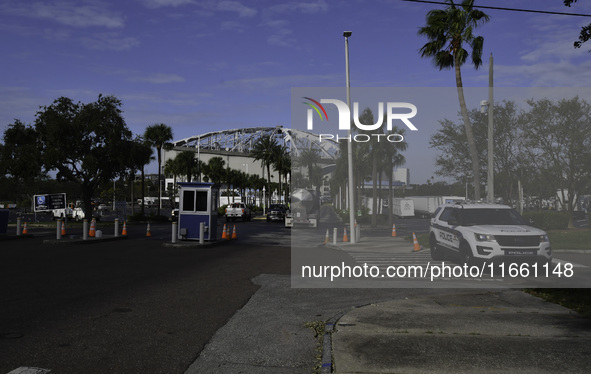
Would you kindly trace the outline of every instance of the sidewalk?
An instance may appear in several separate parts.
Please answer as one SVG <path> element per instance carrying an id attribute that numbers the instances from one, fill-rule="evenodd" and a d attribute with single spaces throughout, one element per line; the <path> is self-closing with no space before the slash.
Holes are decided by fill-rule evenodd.
<path id="1" fill-rule="evenodd" d="M 517 290 L 485 291 L 466 293 L 443 289 L 441 294 L 373 304 L 353 309 L 338 320 L 332 334 L 333 372 L 340 373 L 570 373 L 586 373 L 589 369 L 589 356 L 591 352 L 591 321 L 583 318 L 568 309 L 548 303 Z"/>

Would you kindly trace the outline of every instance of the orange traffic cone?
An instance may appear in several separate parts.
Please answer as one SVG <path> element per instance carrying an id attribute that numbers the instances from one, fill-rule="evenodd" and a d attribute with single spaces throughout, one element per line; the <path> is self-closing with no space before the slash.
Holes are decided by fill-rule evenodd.
<path id="1" fill-rule="evenodd" d="M 122 232 L 122 236 L 127 236 L 127 234 L 126 221 L 124 221 Z"/>
<path id="2" fill-rule="evenodd" d="M 146 237 L 150 237 L 152 236 L 150 228 L 150 223 L 148 223 L 147 226 Z"/>
<path id="3" fill-rule="evenodd" d="M 22 234 L 28 234 L 27 223 L 28 222 L 24 222 L 24 226 L 22 232 Z"/>
<path id="4" fill-rule="evenodd" d="M 66 235 L 65 223 L 66 222 L 62 221 L 61 231 L 61 235 L 64 236 Z"/>
<path id="5" fill-rule="evenodd" d="M 91 222 L 91 225 L 89 231 L 89 237 L 95 237 L 96 229 L 95 219 L 93 218 Z"/>
<path id="6" fill-rule="evenodd" d="M 236 227 L 234 224 L 233 229 L 233 230 L 232 234 L 231 239 L 237 239 Z"/>
<path id="7" fill-rule="evenodd" d="M 227 231 L 226 224 L 224 224 L 222 231 L 222 239 L 228 239 L 227 236 Z"/>
<path id="8" fill-rule="evenodd" d="M 324 244 L 327 244 L 329 241 L 329 230 L 327 229 L 325 237 Z"/>
<path id="9" fill-rule="evenodd" d="M 349 242 L 349 239 L 347 235 L 347 231 L 346 228 L 344 229 L 343 242 Z"/>
<path id="10" fill-rule="evenodd" d="M 391 236 L 394 237 L 396 237 L 397 236 L 396 231 L 395 224 L 393 224 L 392 232 Z"/>
<path id="11" fill-rule="evenodd" d="M 414 232 L 413 233 L 413 251 L 420 251 L 421 249 L 418 242 L 417 238 Z"/>

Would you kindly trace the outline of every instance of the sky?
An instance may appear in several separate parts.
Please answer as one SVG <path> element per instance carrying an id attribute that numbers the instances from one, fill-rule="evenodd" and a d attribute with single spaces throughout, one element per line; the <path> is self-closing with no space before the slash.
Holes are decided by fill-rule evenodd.
<path id="1" fill-rule="evenodd" d="M 293 1 L 271 0 L 125 0 L 0 0 L 0 132 L 17 119 L 33 125 L 37 110 L 62 96 L 85 103 L 96 101 L 99 94 L 115 96 L 121 100 L 125 121 L 134 134 L 142 134 L 147 126 L 162 122 L 171 127 L 176 140 L 212 131 L 263 126 L 290 126 L 292 87 L 345 87 L 345 54 L 343 31 L 353 31 L 349 41 L 351 87 L 455 87 L 454 71 L 436 69 L 430 60 L 421 58 L 418 51 L 427 40 L 417 34 L 418 27 L 424 26 L 426 13 L 443 5 L 406 2 L 401 0 L 355 0 Z M 476 29 L 475 33 L 484 37 L 483 65 L 478 71 L 468 64 L 461 68 L 466 87 L 486 87 L 488 83 L 488 57 L 493 53 L 495 87 L 587 87 L 591 81 L 591 43 L 577 50 L 573 46 L 582 26 L 591 22 L 591 18 L 483 9 L 491 18 L 490 22 Z M 436 121 L 423 126 L 408 139 L 408 150 L 404 153 L 413 183 L 423 183 L 434 175 L 435 150 L 429 148 L 428 140 L 437 129 Z M 477 0 L 476 5 L 591 14 L 591 3 L 580 1 L 569 8 L 560 0 Z M 467 101 L 474 106 L 486 97 L 472 98 Z"/>

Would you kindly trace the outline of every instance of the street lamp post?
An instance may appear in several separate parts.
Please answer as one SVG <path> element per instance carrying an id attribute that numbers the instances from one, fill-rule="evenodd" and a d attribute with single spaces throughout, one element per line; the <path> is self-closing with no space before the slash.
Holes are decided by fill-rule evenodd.
<path id="1" fill-rule="evenodd" d="M 263 199 L 262 203 L 263 207 L 263 215 L 265 215 L 265 206 L 266 208 L 265 204 L 266 198 L 265 194 L 266 190 L 264 185 L 262 189 L 263 195 Z"/>
<path id="2" fill-rule="evenodd" d="M 348 142 L 348 165 L 349 191 L 349 208 L 350 230 L 350 242 L 355 243 L 357 242 L 355 226 L 354 224 L 355 220 L 355 206 L 354 202 L 355 186 L 353 179 L 353 146 L 351 141 Z M 349 61 L 349 55 L 348 38 L 352 35 L 352 31 L 346 31 L 342 33 L 345 39 L 346 74 L 347 102 L 348 107 L 350 108 L 350 84 Z M 351 131 L 349 128 L 348 134 L 348 138 L 351 139 Z"/>
<path id="3" fill-rule="evenodd" d="M 493 160 L 494 150 L 493 137 L 494 133 L 493 120 L 493 109 L 494 105 L 493 94 L 493 57 L 491 52 L 489 60 L 489 97 L 488 120 L 488 169 L 487 182 L 488 186 L 487 193 L 487 199 L 489 203 L 494 203 L 494 179 Z"/>

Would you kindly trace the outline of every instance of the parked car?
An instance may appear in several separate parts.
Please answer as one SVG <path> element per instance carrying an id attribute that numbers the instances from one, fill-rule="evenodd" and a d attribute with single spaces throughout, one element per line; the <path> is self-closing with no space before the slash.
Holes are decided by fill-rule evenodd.
<path id="1" fill-rule="evenodd" d="M 543 230 L 530 226 L 517 211 L 507 205 L 458 203 L 443 205 L 437 208 L 430 223 L 430 241 L 431 255 L 434 260 L 440 260 L 449 254 L 460 259 L 460 263 L 472 264 L 484 261 L 502 261 L 507 263 L 542 262 L 552 262 L 552 253 L 550 244 L 547 234 Z"/>
<path id="2" fill-rule="evenodd" d="M 285 220 L 287 209 L 284 204 L 271 204 L 267 212 L 266 217 L 267 222 L 276 221 L 280 221 L 284 222 Z"/>
<path id="3" fill-rule="evenodd" d="M 234 221 L 238 218 L 240 218 L 244 221 L 250 221 L 252 217 L 251 210 L 243 203 L 231 203 L 225 210 L 226 222 L 230 221 L 230 220 Z"/>

